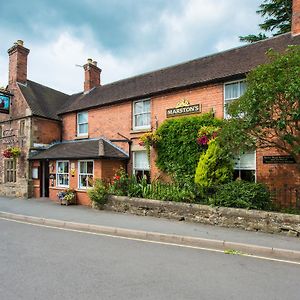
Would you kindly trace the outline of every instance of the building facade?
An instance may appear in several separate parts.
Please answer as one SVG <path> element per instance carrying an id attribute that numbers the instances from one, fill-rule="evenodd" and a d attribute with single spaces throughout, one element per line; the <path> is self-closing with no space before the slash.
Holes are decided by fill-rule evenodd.
<path id="1" fill-rule="evenodd" d="M 83 92 L 72 95 L 67 95 L 28 80 L 26 75 L 28 51 L 20 41 L 9 50 L 9 86 L 5 92 L 12 95 L 9 114 L 0 114 L 0 124 L 1 128 L 0 151 L 4 151 L 7 146 L 18 145 L 22 150 L 21 156 L 14 160 L 1 157 L 0 193 L 8 195 L 41 197 L 48 196 L 55 201 L 58 191 L 67 188 L 75 188 L 78 202 L 82 204 L 90 204 L 86 191 L 95 177 L 110 181 L 121 166 L 129 173 L 154 179 L 164 178 L 165 174 L 161 173 L 155 165 L 156 153 L 152 149 L 150 163 L 147 157 L 146 149 L 138 143 L 142 133 L 154 131 L 169 117 L 177 117 L 176 113 L 194 114 L 198 115 L 212 111 L 217 118 L 227 118 L 225 104 L 241 96 L 245 90 L 245 76 L 250 70 L 267 61 L 266 52 L 271 48 L 277 51 L 283 51 L 290 45 L 300 45 L 300 1 L 293 1 L 293 21 L 292 32 L 271 38 L 267 40 L 245 46 L 116 82 L 101 86 L 101 70 L 95 61 L 89 59 L 84 66 L 85 78 Z M 235 162 L 235 173 L 241 178 L 263 182 L 271 187 L 300 186 L 300 175 L 296 165 L 287 160 L 279 162 L 278 158 L 287 154 L 274 149 L 258 149 L 254 152 L 241 154 Z M 178 108 L 179 103 L 186 105 Z"/>

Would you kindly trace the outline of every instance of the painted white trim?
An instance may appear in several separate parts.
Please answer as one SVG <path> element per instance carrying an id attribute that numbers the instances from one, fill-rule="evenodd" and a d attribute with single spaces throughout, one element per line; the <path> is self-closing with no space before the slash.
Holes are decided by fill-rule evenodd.
<path id="1" fill-rule="evenodd" d="M 68 160 L 60 160 L 56 161 L 56 187 L 58 187 L 69 188 L 70 184 L 70 161 Z M 58 182 L 58 174 L 68 174 L 68 180 L 69 184 L 67 185 L 59 185 Z M 67 162 L 68 164 L 68 173 L 58 173 L 58 163 L 62 163 L 60 162 Z"/>
<path id="2" fill-rule="evenodd" d="M 135 130 L 146 130 L 151 129 L 151 98 L 147 98 L 138 100 L 132 102 L 132 129 Z M 150 106 L 149 114 L 150 112 L 150 124 L 145 126 L 136 126 L 135 123 L 135 116 L 136 116 L 134 112 L 135 103 L 142 102 L 146 102 L 144 101 L 149 101 L 150 103 L 149 108 Z M 147 113 L 142 113 L 145 114 Z"/>
<path id="3" fill-rule="evenodd" d="M 148 171 L 150 172 L 151 170 L 150 161 L 148 161 L 149 166 L 149 169 L 147 169 L 135 168 L 135 155 L 136 153 L 145 152 L 147 157 L 147 151 L 145 150 L 141 150 L 139 151 L 132 151 L 132 164 L 133 162 L 132 168 L 132 172 L 134 176 L 135 174 L 135 170 L 142 171 Z M 148 156 L 147 159 L 148 160 Z"/>
<path id="4" fill-rule="evenodd" d="M 78 160 L 78 171 L 77 186 L 79 190 L 86 190 L 90 188 L 92 187 L 80 187 L 80 175 L 92 175 L 94 180 L 94 173 L 95 165 L 94 160 Z M 92 174 L 88 173 L 80 173 L 80 162 L 93 162 L 93 172 Z"/>

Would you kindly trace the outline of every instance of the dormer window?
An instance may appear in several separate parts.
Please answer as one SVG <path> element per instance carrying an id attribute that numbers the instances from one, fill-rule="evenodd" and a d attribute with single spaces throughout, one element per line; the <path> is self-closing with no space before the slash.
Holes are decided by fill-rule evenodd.
<path id="1" fill-rule="evenodd" d="M 142 100 L 136 101 L 133 102 L 133 129 L 136 130 L 142 130 L 146 129 L 146 130 L 151 128 L 150 108 L 150 101 L 151 100 L 147 99 L 146 100 Z"/>
<path id="2" fill-rule="evenodd" d="M 81 112 L 77 114 L 77 136 L 87 136 L 88 134 L 88 112 Z"/>

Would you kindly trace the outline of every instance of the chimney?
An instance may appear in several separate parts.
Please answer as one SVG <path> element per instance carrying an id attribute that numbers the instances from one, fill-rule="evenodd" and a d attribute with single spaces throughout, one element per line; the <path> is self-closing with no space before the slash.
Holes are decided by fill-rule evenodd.
<path id="1" fill-rule="evenodd" d="M 101 85 L 100 80 L 100 75 L 102 70 L 97 66 L 97 62 L 89 58 L 84 66 L 85 75 L 84 88 L 84 92 L 87 92 L 96 87 Z"/>
<path id="2" fill-rule="evenodd" d="M 9 85 L 14 84 L 17 82 L 25 84 L 27 80 L 27 57 L 30 51 L 30 50 L 24 47 L 24 44 L 22 40 L 18 40 L 8 51 L 9 57 Z"/>
<path id="3" fill-rule="evenodd" d="M 293 0 L 292 15 L 292 35 L 295 36 L 300 34 L 300 0 Z"/>

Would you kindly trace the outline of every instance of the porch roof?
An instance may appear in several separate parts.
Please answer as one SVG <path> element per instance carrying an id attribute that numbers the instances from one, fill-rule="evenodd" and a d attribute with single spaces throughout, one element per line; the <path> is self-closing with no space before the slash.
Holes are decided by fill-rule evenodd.
<path id="1" fill-rule="evenodd" d="M 69 159 L 113 159 L 124 160 L 129 159 L 128 154 L 123 150 L 108 140 L 102 138 L 97 139 L 91 139 L 76 141 L 66 141 L 54 144 L 44 150 L 42 150 L 37 153 L 32 153 L 29 158 L 29 160 L 46 160 Z"/>

